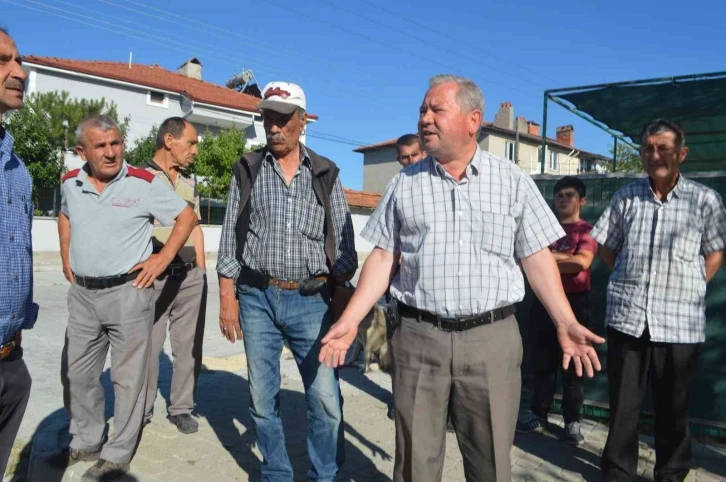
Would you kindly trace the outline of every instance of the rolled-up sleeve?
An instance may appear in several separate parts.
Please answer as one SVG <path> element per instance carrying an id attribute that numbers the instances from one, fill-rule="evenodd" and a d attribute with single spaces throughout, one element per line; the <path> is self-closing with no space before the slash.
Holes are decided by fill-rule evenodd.
<path id="1" fill-rule="evenodd" d="M 520 259 L 530 256 L 548 247 L 553 243 L 564 236 L 565 232 L 542 196 L 533 180 L 528 175 L 524 175 L 520 178 L 516 202 L 521 203 L 522 211 L 516 230 L 514 248 L 515 256 Z"/>
<path id="2" fill-rule="evenodd" d="M 622 196 L 616 193 L 611 202 L 606 208 L 596 224 L 590 234 L 600 245 L 604 246 L 614 252 L 620 252 L 624 241 L 623 220 L 623 200 Z"/>
<path id="3" fill-rule="evenodd" d="M 184 209 L 188 205 L 186 201 L 179 196 L 159 179 L 155 177 L 150 184 L 149 193 L 147 200 L 147 206 L 149 213 L 163 225 L 166 226 L 172 225 L 174 221 Z"/>
<path id="4" fill-rule="evenodd" d="M 380 248 L 390 252 L 400 252 L 400 221 L 396 215 L 396 197 L 395 195 L 400 178 L 399 173 L 389 184 L 377 207 L 367 222 L 365 227 L 361 233 L 361 237 Z"/>
<path id="5" fill-rule="evenodd" d="M 222 227 L 216 269 L 219 275 L 236 280 L 241 270 L 241 266 L 239 261 L 236 256 L 237 244 L 235 228 L 239 213 L 239 209 L 240 193 L 236 178 L 232 176 L 227 207 Z"/>
<path id="6" fill-rule="evenodd" d="M 333 190 L 331 194 L 331 206 L 334 231 L 336 239 L 336 260 L 333 275 L 338 275 L 355 271 L 358 267 L 357 254 L 355 247 L 355 236 L 352 219 L 340 178 L 336 178 Z"/>
<path id="7" fill-rule="evenodd" d="M 721 196 L 712 191 L 708 191 L 703 212 L 704 216 L 703 222 L 704 228 L 702 239 L 701 248 L 704 254 L 708 255 L 714 252 L 723 250 L 726 243 L 726 210 L 724 207 Z"/>

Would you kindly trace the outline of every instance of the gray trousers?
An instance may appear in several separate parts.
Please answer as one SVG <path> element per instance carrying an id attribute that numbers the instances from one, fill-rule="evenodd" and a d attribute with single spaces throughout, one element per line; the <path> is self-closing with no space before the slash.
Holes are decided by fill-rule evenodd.
<path id="1" fill-rule="evenodd" d="M 86 451 L 95 451 L 103 442 L 105 423 L 104 410 L 105 406 L 104 391 L 100 379 L 110 344 L 111 350 L 111 379 L 114 389 L 114 438 L 103 447 L 100 458 L 117 463 L 130 463 L 139 436 L 145 403 L 149 342 L 153 320 L 153 288 L 140 290 L 132 286 L 132 281 L 123 285 L 103 290 L 89 290 L 74 283 L 70 288 L 68 296 L 69 320 L 67 330 L 67 376 L 69 388 L 71 421 L 70 430 L 72 437 L 71 448 Z"/>
<path id="2" fill-rule="evenodd" d="M 151 347 L 148 364 L 148 383 L 146 399 L 145 419 L 151 419 L 158 388 L 159 360 L 166 337 L 168 321 L 173 360 L 173 373 L 171 382 L 169 415 L 191 414 L 194 408 L 194 395 L 197 377 L 201 368 L 203 335 L 206 304 L 206 276 L 201 269 L 197 267 L 182 276 L 168 277 L 156 280 L 154 285 L 155 305 L 155 315 Z"/>
<path id="3" fill-rule="evenodd" d="M 513 443 L 520 398 L 521 378 L 522 342 L 515 316 L 500 321 L 461 332 L 443 332 L 431 324 L 404 317 L 392 338 L 392 351 L 394 358 L 393 391 L 396 411 L 396 446 L 394 470 L 394 482 L 418 482 L 441 481 L 445 454 L 447 414 L 451 415 L 464 463 L 466 481 L 507 481 L 511 480 L 510 451 Z"/>

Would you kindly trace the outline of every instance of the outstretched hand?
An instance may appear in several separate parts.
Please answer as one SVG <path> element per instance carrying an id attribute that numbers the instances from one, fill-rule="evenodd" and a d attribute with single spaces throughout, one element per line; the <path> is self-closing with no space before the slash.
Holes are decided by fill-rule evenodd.
<path id="1" fill-rule="evenodd" d="M 559 325 L 557 328 L 557 336 L 563 352 L 563 368 L 567 369 L 571 361 L 574 363 L 576 374 L 582 376 L 584 367 L 586 375 L 590 378 L 594 377 L 594 371 L 601 371 L 601 365 L 592 343 L 600 344 L 604 343 L 605 339 L 596 335 L 586 328 L 578 323 L 572 323 L 568 325 Z"/>
<path id="2" fill-rule="evenodd" d="M 328 367 L 336 368 L 344 364 L 347 352 L 355 339 L 357 332 L 357 324 L 343 320 L 334 323 L 321 342 L 322 345 L 319 356 L 319 362 L 324 363 Z"/>

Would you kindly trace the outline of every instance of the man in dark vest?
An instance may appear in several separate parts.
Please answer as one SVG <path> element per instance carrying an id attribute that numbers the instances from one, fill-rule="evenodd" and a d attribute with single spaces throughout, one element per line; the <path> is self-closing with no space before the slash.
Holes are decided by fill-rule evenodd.
<path id="1" fill-rule="evenodd" d="M 232 342 L 244 339 L 251 396 L 250 412 L 255 424 L 258 446 L 263 456 L 262 480 L 293 480 L 293 471 L 288 457 L 279 411 L 281 378 L 280 363 L 283 342 L 287 341 L 297 363 L 305 387 L 308 419 L 308 451 L 311 461 L 308 479 L 333 482 L 344 459 L 342 404 L 337 371 L 318 362 L 320 340 L 332 324 L 330 302 L 336 287 L 345 286 L 358 268 L 352 221 L 336 165 L 299 142 L 307 120 L 305 96 L 299 85 L 283 82 L 273 82 L 265 86 L 260 104 L 267 141 L 266 148 L 246 154 L 234 166 L 228 204 L 221 235 L 217 267 L 220 291 L 220 330 Z"/>

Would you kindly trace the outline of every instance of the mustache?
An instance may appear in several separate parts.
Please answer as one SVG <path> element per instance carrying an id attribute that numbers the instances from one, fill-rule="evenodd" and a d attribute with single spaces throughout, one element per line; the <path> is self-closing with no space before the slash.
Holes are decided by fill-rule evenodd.
<path id="1" fill-rule="evenodd" d="M 4 83 L 4 87 L 10 89 L 16 89 L 25 90 L 25 87 L 24 82 L 21 81 L 16 79 L 9 79 Z"/>
<path id="2" fill-rule="evenodd" d="M 286 139 L 284 135 L 280 133 L 277 134 L 267 135 L 267 141 L 270 142 L 284 142 Z"/>

